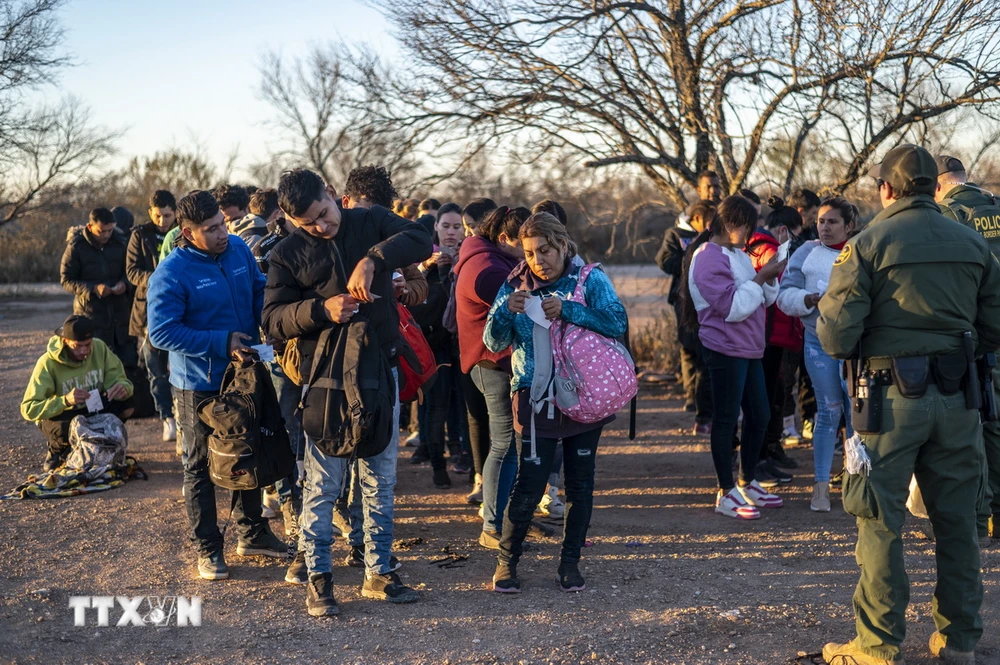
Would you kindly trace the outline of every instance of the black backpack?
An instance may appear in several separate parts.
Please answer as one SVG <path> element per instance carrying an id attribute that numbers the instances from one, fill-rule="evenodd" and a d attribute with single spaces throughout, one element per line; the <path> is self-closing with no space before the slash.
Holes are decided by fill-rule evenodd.
<path id="1" fill-rule="evenodd" d="M 200 420 L 213 431 L 208 438 L 208 458 L 210 479 L 215 485 L 232 490 L 250 490 L 264 487 L 293 474 L 295 461 L 268 367 L 265 363 L 255 360 L 245 362 L 233 361 L 225 370 L 220 394 L 206 399 L 198 405 L 197 410 Z"/>
<path id="2" fill-rule="evenodd" d="M 397 395 L 390 365 L 383 352 L 377 334 L 366 317 L 356 313 L 348 323 L 328 327 L 320 334 L 308 376 L 304 378 L 302 396 L 299 406 L 303 429 L 320 451 L 329 456 L 369 458 L 383 452 L 389 444 L 394 426 L 393 411 Z"/>

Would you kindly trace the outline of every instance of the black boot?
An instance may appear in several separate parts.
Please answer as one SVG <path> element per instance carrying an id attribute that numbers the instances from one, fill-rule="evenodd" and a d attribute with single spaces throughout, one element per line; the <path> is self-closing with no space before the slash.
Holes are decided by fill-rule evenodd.
<path id="1" fill-rule="evenodd" d="M 558 569 L 558 580 L 561 590 L 565 592 L 577 592 L 585 590 L 586 586 L 585 581 L 579 570 L 577 562 L 570 562 L 562 561 Z"/>
<path id="2" fill-rule="evenodd" d="M 516 563 L 506 564 L 498 563 L 493 576 L 493 588 L 494 592 L 511 594 L 516 593 L 520 593 L 520 581 L 517 576 L 516 567 Z"/>

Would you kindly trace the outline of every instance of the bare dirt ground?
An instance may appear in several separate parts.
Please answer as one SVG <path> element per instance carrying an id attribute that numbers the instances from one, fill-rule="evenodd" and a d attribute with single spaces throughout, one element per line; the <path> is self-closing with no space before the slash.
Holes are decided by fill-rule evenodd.
<path id="1" fill-rule="evenodd" d="M 486 589 L 496 559 L 475 543 L 481 525 L 474 507 L 464 504 L 465 485 L 444 493 L 433 489 L 429 468 L 399 464 L 396 539 L 424 539 L 410 550 L 400 550 L 403 579 L 423 593 L 419 604 L 394 607 L 360 597 L 361 571 L 337 564 L 334 574 L 342 615 L 331 620 L 306 616 L 303 589 L 283 583 L 284 566 L 270 560 L 237 558 L 234 533 L 227 536 L 228 582 L 198 580 L 181 497 L 181 470 L 172 445 L 160 442 L 156 420 L 130 423 L 131 450 L 151 477 L 102 494 L 57 500 L 0 502 L 0 663 L 226 663 L 503 664 L 638 663 L 776 665 L 793 661 L 800 652 L 817 652 L 826 641 L 850 639 L 854 625 L 850 602 L 857 575 L 854 521 L 839 508 L 822 516 L 808 511 L 812 451 L 798 448 L 791 453 L 802 465 L 794 484 L 782 491 L 787 505 L 752 523 L 738 523 L 712 513 L 714 477 L 706 441 L 689 435 L 691 419 L 675 396 L 660 388 L 641 394 L 638 439 L 628 442 L 625 417 L 606 429 L 601 445 L 594 518 L 582 566 L 589 590 L 572 596 L 559 592 L 554 581 L 559 545 L 552 539 L 527 555 L 520 569 L 524 591 L 520 596 L 501 596 Z M 0 300 L 0 492 L 8 491 L 41 466 L 44 437 L 18 415 L 18 405 L 30 371 L 48 336 L 70 310 L 67 298 Z M 201 595 L 204 603 L 202 627 L 95 627 L 92 613 L 87 627 L 75 628 L 67 597 L 74 595 Z M 909 526 L 904 533 L 912 589 L 906 656 L 909 664 L 929 665 L 930 603 L 935 581 L 933 547 Z M 1000 664 L 1000 549 L 984 552 L 986 596 L 983 608 L 985 631 L 978 653 L 980 663 Z M 441 569 L 432 564 L 446 547 L 470 555 L 463 568 Z M 219 491 L 219 516 L 228 514 L 228 493 Z M 338 540 L 334 554 L 339 563 L 347 548 Z M 640 285 L 636 298 L 652 293 Z M 281 534 L 280 518 L 271 524 Z"/>

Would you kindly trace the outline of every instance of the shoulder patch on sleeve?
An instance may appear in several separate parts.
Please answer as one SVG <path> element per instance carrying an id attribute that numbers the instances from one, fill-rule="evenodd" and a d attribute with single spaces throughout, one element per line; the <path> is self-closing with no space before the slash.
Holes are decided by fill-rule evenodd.
<path id="1" fill-rule="evenodd" d="M 838 256 L 835 260 L 833 264 L 834 268 L 844 264 L 851 258 L 853 250 L 852 246 L 850 244 L 846 244 L 843 248 Z"/>

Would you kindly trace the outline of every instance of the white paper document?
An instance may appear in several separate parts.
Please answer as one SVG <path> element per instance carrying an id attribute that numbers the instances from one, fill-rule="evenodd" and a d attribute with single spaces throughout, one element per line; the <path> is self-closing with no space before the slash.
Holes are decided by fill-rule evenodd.
<path id="1" fill-rule="evenodd" d="M 535 296 L 530 296 L 525 303 L 525 313 L 536 323 L 547 329 L 551 327 L 552 322 L 547 319 L 542 308 L 542 298 Z"/>
<path id="2" fill-rule="evenodd" d="M 255 351 L 256 351 L 259 357 L 262 362 L 274 362 L 275 359 L 273 347 L 268 344 L 260 344 L 250 347 Z"/>
<path id="3" fill-rule="evenodd" d="M 94 413 L 102 410 L 103 404 L 99 389 L 95 389 L 90 391 L 85 404 L 88 411 L 88 413 Z"/>
<path id="4" fill-rule="evenodd" d="M 776 251 L 776 256 L 775 260 L 780 262 L 786 260 L 788 257 L 790 244 L 790 240 L 779 245 Z"/>

